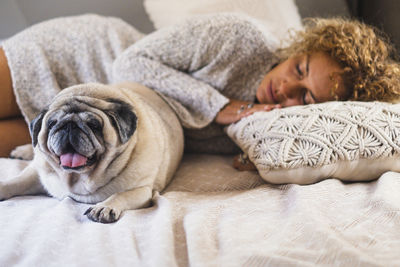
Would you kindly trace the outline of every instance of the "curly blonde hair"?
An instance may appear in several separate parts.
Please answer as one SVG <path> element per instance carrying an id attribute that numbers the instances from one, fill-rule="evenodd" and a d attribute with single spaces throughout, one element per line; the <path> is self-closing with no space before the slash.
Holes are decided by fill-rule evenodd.
<path id="1" fill-rule="evenodd" d="M 381 101 L 398 102 L 400 98 L 400 64 L 391 58 L 394 52 L 393 48 L 386 37 L 378 30 L 370 26 L 355 20 L 351 20 L 340 18 L 325 19 L 319 18 L 304 20 L 305 27 L 303 31 L 296 32 L 291 38 L 291 43 L 288 47 L 278 50 L 278 56 L 282 61 L 294 55 L 305 54 L 309 54 L 315 52 L 326 52 L 343 67 L 343 72 L 340 74 L 348 91 L 348 95 L 347 100 L 368 101 Z"/>

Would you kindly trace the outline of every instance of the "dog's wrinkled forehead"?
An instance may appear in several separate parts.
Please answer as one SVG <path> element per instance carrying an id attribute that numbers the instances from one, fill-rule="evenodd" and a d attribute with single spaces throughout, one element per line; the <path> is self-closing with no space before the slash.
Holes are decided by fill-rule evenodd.
<path id="1" fill-rule="evenodd" d="M 67 103 L 59 108 L 58 109 L 54 109 L 48 112 L 47 119 L 47 125 L 55 123 L 53 121 L 60 122 L 66 121 L 77 122 L 81 121 L 83 122 L 87 122 L 95 120 L 102 122 L 102 115 L 103 111 L 96 109 L 91 108 L 83 102 L 70 102 L 72 103 Z"/>
<path id="2" fill-rule="evenodd" d="M 91 102 L 87 102 L 77 99 L 72 100 L 74 101 L 70 101 L 66 103 L 62 106 L 61 110 L 66 113 L 80 113 L 89 109 L 87 108 L 93 106 L 89 103 Z M 96 108 L 97 110 L 97 107 Z"/>
<path id="3" fill-rule="evenodd" d="M 56 98 L 50 106 L 48 110 L 61 110 L 66 113 L 78 113 L 87 110 L 94 109 L 103 110 L 107 110 L 112 109 L 115 104 L 123 101 L 116 99 L 108 98 L 110 99 L 101 99 L 95 98 L 88 96 L 68 96 Z"/>
<path id="4" fill-rule="evenodd" d="M 81 84 L 69 87 L 64 89 L 56 96 L 55 101 L 65 99 L 70 99 L 72 98 L 77 99 L 81 98 L 89 100 L 91 99 L 95 99 L 99 100 L 104 99 L 118 99 L 122 100 L 126 98 L 126 96 L 118 91 L 114 87 L 107 85 L 95 83 L 90 83 L 86 84 Z"/>

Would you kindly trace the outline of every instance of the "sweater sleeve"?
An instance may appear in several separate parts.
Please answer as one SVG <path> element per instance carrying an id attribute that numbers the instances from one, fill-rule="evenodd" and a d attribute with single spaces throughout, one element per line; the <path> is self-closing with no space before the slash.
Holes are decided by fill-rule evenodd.
<path id="1" fill-rule="evenodd" d="M 202 81 L 200 73 L 203 69 L 212 70 L 216 80 L 227 71 L 225 67 L 217 65 L 222 57 L 231 57 L 235 52 L 235 43 L 240 31 L 232 32 L 232 23 L 237 23 L 234 16 L 222 15 L 220 16 L 204 16 L 189 20 L 177 25 L 159 30 L 145 37 L 130 47 L 119 56 L 114 63 L 113 68 L 114 82 L 131 81 L 140 83 L 159 92 L 177 113 L 184 127 L 191 128 L 202 128 L 211 123 L 217 114 L 230 100 L 220 92 L 224 89 L 219 87 L 211 81 Z"/>

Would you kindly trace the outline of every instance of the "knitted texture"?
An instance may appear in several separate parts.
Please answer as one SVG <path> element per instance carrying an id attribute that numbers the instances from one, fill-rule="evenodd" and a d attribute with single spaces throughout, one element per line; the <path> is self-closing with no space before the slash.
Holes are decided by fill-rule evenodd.
<path id="1" fill-rule="evenodd" d="M 316 105 L 300 106 L 274 110 L 270 112 L 260 112 L 243 119 L 237 123 L 230 126 L 227 131 L 229 136 L 248 154 L 250 159 L 260 171 L 264 173 L 267 179 L 270 171 L 279 170 L 294 170 L 309 167 L 316 169 L 324 166 L 366 159 L 373 160 L 398 157 L 400 150 L 400 105 L 375 102 L 331 102 Z"/>

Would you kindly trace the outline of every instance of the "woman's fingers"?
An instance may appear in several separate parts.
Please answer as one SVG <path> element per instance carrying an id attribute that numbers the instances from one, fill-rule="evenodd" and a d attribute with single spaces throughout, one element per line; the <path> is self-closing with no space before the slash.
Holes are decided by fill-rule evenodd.
<path id="1" fill-rule="evenodd" d="M 256 112 L 263 111 L 270 111 L 274 109 L 280 108 L 283 107 L 279 104 L 274 105 L 268 104 L 266 105 L 262 104 L 259 104 L 255 105 L 251 108 L 247 110 L 246 109 L 245 116 L 243 117 L 251 115 Z"/>
<path id="2" fill-rule="evenodd" d="M 214 121 L 219 124 L 226 125 L 239 121 L 239 120 L 252 114 L 259 111 L 269 111 L 276 108 L 281 108 L 280 104 L 273 105 L 269 104 L 255 104 L 248 102 L 235 100 L 231 99 L 229 103 L 218 113 Z"/>
<path id="3" fill-rule="evenodd" d="M 241 171 L 253 171 L 257 170 L 254 164 L 248 159 L 247 155 L 240 154 L 240 155 L 235 156 L 233 160 L 233 167 L 238 170 Z"/>

